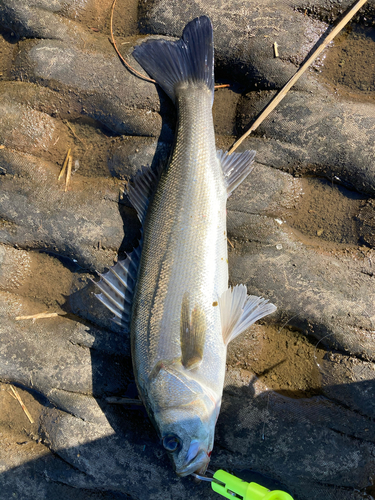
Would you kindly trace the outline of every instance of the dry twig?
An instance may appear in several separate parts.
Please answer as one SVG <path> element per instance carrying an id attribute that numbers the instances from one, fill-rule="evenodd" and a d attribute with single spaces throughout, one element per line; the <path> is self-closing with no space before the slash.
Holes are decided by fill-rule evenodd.
<path id="1" fill-rule="evenodd" d="M 69 183 L 70 183 L 71 176 L 72 170 L 72 157 L 73 156 L 69 155 L 68 162 L 66 178 L 65 188 L 65 192 L 67 192 Z"/>
<path id="2" fill-rule="evenodd" d="M 113 3 L 111 8 L 110 21 L 110 40 L 116 52 L 121 60 L 127 68 L 137 76 L 143 79 L 152 83 L 156 83 L 156 81 L 147 77 L 143 75 L 132 67 L 129 64 L 123 57 L 119 51 L 116 44 L 113 33 L 113 18 L 114 8 L 117 0 L 113 0 Z"/>
<path id="3" fill-rule="evenodd" d="M 278 45 L 276 41 L 275 41 L 273 45 L 274 51 L 274 57 L 277 58 L 279 57 L 278 49 Z"/>
<path id="4" fill-rule="evenodd" d="M 38 313 L 33 315 L 23 316 L 18 316 L 14 319 L 17 320 L 24 320 L 31 319 L 33 320 L 45 318 L 57 317 L 59 314 L 55 312 L 51 313 L 45 312 L 41 313 Z"/>
<path id="5" fill-rule="evenodd" d="M 71 148 L 70 147 L 65 158 L 62 168 L 58 177 L 58 181 L 60 180 L 65 173 L 68 162 L 70 156 L 71 150 Z"/>
<path id="6" fill-rule="evenodd" d="M 10 390 L 7 390 L 7 392 L 14 400 L 18 400 L 17 399 L 14 395 Z"/>
<path id="7" fill-rule="evenodd" d="M 235 247 L 228 237 L 227 236 L 227 241 L 234 250 Z"/>
<path id="8" fill-rule="evenodd" d="M 34 421 L 31 415 L 24 404 L 15 387 L 12 386 L 14 385 L 10 385 L 10 387 L 14 395 L 18 401 L 26 415 L 30 422 L 31 424 L 32 422 L 33 425 Z"/>
<path id="9" fill-rule="evenodd" d="M 308 68 L 316 58 L 345 26 L 352 18 L 361 7 L 365 4 L 367 0 L 358 0 L 351 8 L 348 12 L 328 35 L 307 60 L 299 69 L 295 74 L 286 84 L 274 97 L 266 107 L 247 132 L 238 140 L 235 143 L 227 154 L 231 154 L 244 140 L 251 132 L 255 130 L 281 101 L 290 89 Z"/>
<path id="10" fill-rule="evenodd" d="M 67 120 L 63 120 L 63 122 L 70 130 L 75 138 L 81 142 L 85 148 L 86 150 L 87 148 L 87 147 L 85 143 L 81 138 L 77 136 L 73 128 L 69 123 Z"/>

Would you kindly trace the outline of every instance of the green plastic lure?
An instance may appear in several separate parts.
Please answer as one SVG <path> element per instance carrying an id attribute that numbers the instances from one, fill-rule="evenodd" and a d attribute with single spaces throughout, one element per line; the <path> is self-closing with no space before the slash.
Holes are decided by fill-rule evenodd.
<path id="1" fill-rule="evenodd" d="M 278 490 L 271 491 L 264 487 L 254 482 L 248 483 L 222 470 L 218 470 L 214 474 L 212 478 L 210 478 L 193 474 L 197 479 L 205 480 L 211 482 L 211 486 L 213 490 L 228 499 L 251 500 L 293 500 L 293 498 L 286 492 Z"/>

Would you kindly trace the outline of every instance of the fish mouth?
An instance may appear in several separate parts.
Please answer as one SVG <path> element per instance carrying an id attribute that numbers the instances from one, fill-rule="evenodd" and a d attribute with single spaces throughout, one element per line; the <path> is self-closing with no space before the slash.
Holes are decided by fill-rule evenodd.
<path id="1" fill-rule="evenodd" d="M 200 475 L 204 475 L 210 461 L 210 458 L 206 452 L 202 450 L 198 454 L 192 461 L 184 465 L 178 469 L 176 469 L 176 474 L 180 477 L 184 477 L 196 473 Z"/>

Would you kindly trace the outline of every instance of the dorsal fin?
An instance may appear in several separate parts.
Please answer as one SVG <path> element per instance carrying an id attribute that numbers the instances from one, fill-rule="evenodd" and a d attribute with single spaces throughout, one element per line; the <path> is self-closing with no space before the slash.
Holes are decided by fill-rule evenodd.
<path id="1" fill-rule="evenodd" d="M 241 284 L 234 287 L 233 289 L 229 288 L 222 294 L 219 300 L 223 340 L 226 345 L 232 340 L 242 333 L 251 325 L 260 319 L 276 310 L 276 306 L 265 299 L 261 297 L 247 295 L 247 290 L 246 286 Z"/>
<path id="2" fill-rule="evenodd" d="M 136 210 L 138 217 L 142 224 L 143 224 L 147 211 L 150 200 L 157 187 L 161 167 L 158 171 L 154 171 L 152 168 L 142 167 L 133 178 L 131 183 L 128 184 L 127 191 L 129 199 Z"/>
<path id="3" fill-rule="evenodd" d="M 101 280 L 95 283 L 102 292 L 96 296 L 114 315 L 113 321 L 122 326 L 128 328 L 130 324 L 131 310 L 135 284 L 137 279 L 139 265 L 141 256 L 142 238 L 137 248 L 127 255 L 126 259 L 119 261 L 105 273 L 101 275 Z M 155 191 L 162 168 L 161 163 L 157 170 L 152 168 L 142 167 L 133 178 L 132 183 L 128 183 L 127 193 L 130 200 L 137 212 L 138 217 L 143 225 L 151 197 Z"/>
<path id="4" fill-rule="evenodd" d="M 249 150 L 242 153 L 233 153 L 229 156 L 228 153 L 221 150 L 217 150 L 217 156 L 221 164 L 227 188 L 228 197 L 242 182 L 253 169 L 252 165 L 256 152 L 252 150 Z"/>
<path id="5" fill-rule="evenodd" d="M 126 259 L 119 261 L 104 274 L 100 274 L 101 280 L 95 283 L 102 293 L 95 295 L 114 315 L 113 321 L 121 326 L 129 328 L 131 316 L 132 301 L 137 277 L 141 253 L 141 241 L 140 245 L 132 252 L 127 255 Z"/>

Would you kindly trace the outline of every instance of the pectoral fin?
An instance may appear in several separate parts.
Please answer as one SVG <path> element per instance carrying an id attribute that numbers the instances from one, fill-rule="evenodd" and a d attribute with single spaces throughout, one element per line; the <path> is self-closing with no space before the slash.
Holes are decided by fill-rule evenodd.
<path id="1" fill-rule="evenodd" d="M 188 293 L 186 293 L 183 298 L 181 309 L 180 332 L 181 352 L 182 354 L 181 361 L 184 367 L 190 370 L 198 367 L 203 359 L 203 352 L 205 340 L 206 328 L 206 324 L 204 311 L 200 307 L 196 306 L 190 314 L 190 306 Z"/>
<path id="2" fill-rule="evenodd" d="M 265 299 L 261 297 L 247 295 L 247 288 L 243 285 L 237 285 L 232 289 L 230 288 L 223 293 L 219 299 L 220 312 L 223 338 L 225 344 L 228 345 L 228 343 L 242 333 L 251 325 L 260 319 L 276 310 L 276 306 Z"/>

